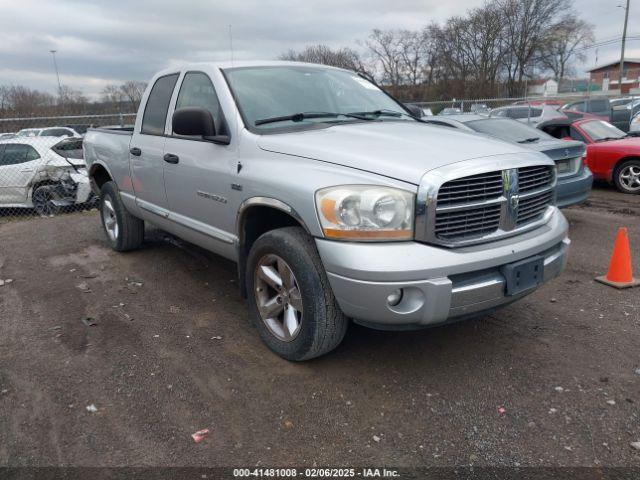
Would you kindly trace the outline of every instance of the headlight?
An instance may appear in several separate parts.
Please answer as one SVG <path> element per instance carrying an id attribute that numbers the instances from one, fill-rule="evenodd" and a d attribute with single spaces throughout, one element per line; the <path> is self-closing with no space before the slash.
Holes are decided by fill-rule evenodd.
<path id="1" fill-rule="evenodd" d="M 316 204 L 323 232 L 327 238 L 362 241 L 397 241 L 413 239 L 414 194 L 395 188 L 360 185 L 349 185 L 323 189 L 316 192 Z"/>

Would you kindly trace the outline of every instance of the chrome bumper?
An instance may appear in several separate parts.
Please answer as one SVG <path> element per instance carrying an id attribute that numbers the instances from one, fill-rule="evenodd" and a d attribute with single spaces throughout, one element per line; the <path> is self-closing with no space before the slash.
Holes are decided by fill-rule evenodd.
<path id="1" fill-rule="evenodd" d="M 520 236 L 493 243 L 458 249 L 449 249 L 417 243 L 367 244 L 343 243 L 318 239 L 316 242 L 335 296 L 344 313 L 359 323 L 380 328 L 417 328 L 446 322 L 455 318 L 480 313 L 512 302 L 529 294 L 532 290 L 513 296 L 505 295 L 506 281 L 499 267 L 537 254 L 544 257 L 543 281 L 547 282 L 561 273 L 565 266 L 570 242 L 567 236 L 567 223 L 563 215 L 557 210 L 548 224 Z M 397 289 L 403 289 L 403 297 L 398 305 L 390 306 L 386 298 Z"/>

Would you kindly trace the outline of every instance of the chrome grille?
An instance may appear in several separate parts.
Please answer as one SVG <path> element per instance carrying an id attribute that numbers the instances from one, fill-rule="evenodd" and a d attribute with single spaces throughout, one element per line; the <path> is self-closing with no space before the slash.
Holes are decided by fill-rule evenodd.
<path id="1" fill-rule="evenodd" d="M 447 182 L 441 186 L 438 195 L 438 204 L 441 206 L 462 203 L 470 203 L 479 202 L 499 197 L 502 193 L 503 188 L 502 183 L 502 175 L 501 171 L 473 175 Z"/>
<path id="2" fill-rule="evenodd" d="M 523 160 L 518 168 L 482 171 L 482 167 L 471 165 L 472 175 L 456 178 L 450 178 L 460 171 L 460 167 L 449 167 L 452 171 L 447 174 L 447 167 L 443 167 L 444 173 L 435 171 L 425 175 L 420 186 L 416 208 L 416 240 L 453 247 L 468 245 L 510 236 L 535 227 L 548 219 L 549 207 L 555 202 L 556 167 L 549 165 L 528 165 Z"/>
<path id="3" fill-rule="evenodd" d="M 499 227 L 501 208 L 499 204 L 494 204 L 489 206 L 450 212 L 437 212 L 436 217 L 435 233 L 437 237 L 446 240 L 467 239 L 477 237 L 496 230 Z"/>
<path id="4" fill-rule="evenodd" d="M 553 191 L 545 191 L 520 200 L 516 224 L 518 225 L 522 225 L 535 220 L 539 219 L 552 201 L 553 199 Z"/>
<path id="5" fill-rule="evenodd" d="M 537 190 L 549 186 L 553 180 L 553 169 L 549 166 L 532 166 L 528 167 L 523 167 L 518 169 L 519 185 L 519 191 L 521 194 L 527 192 Z"/>

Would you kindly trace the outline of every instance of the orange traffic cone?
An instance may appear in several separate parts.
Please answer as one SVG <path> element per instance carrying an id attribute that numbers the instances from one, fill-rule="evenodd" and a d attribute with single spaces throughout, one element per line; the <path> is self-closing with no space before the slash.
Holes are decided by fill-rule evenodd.
<path id="1" fill-rule="evenodd" d="M 604 284 L 615 287 L 620 289 L 632 287 L 640 285 L 640 281 L 634 278 L 632 272 L 632 266 L 629 242 L 627 232 L 627 228 L 623 227 L 618 230 L 608 272 L 606 276 L 597 277 L 595 280 Z"/>

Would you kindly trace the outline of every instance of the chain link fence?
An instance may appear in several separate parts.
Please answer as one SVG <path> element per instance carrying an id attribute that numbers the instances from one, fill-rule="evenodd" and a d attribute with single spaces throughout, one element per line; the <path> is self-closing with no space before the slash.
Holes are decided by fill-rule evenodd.
<path id="1" fill-rule="evenodd" d="M 96 207 L 98 200 L 91 190 L 82 149 L 83 138 L 88 128 L 113 125 L 125 126 L 135 122 L 135 114 L 114 114 L 0 118 L 0 223 L 17 218 L 62 215 L 78 211 L 85 211 Z"/>
<path id="2" fill-rule="evenodd" d="M 114 113 L 114 114 L 42 116 L 24 116 L 0 119 L 0 223 L 16 218 L 33 218 L 66 214 L 96 208 L 98 200 L 91 190 L 83 157 L 82 142 L 88 128 L 102 126 L 131 126 L 135 121 L 135 113 Z M 535 122 L 544 116 L 563 115 L 572 120 L 583 118 L 599 118 L 610 122 L 622 130 L 634 134 L 640 131 L 640 95 L 607 95 L 600 93 L 511 98 L 454 99 L 444 101 L 410 102 L 414 106 L 419 107 L 424 115 L 473 114 L 499 116 Z"/>
<path id="3" fill-rule="evenodd" d="M 549 118 L 566 116 L 571 120 L 577 120 L 583 118 L 597 118 L 608 121 L 625 132 L 633 132 L 640 129 L 640 94 L 621 94 L 608 95 L 604 92 L 593 92 L 589 94 L 562 94 L 551 96 L 535 96 L 512 98 L 497 98 L 455 99 L 439 101 L 419 102 L 409 102 L 421 109 L 424 116 L 439 115 L 474 114 L 497 116 L 502 116 L 519 120 L 531 120 L 534 124 L 540 116 Z"/>

